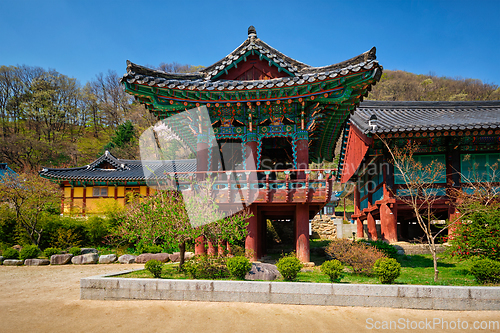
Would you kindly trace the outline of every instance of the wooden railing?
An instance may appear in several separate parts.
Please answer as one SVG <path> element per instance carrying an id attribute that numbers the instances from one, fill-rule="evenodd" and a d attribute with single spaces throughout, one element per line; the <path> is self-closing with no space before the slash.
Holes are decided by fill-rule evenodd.
<path id="1" fill-rule="evenodd" d="M 262 203 L 325 203 L 331 200 L 332 186 L 335 179 L 336 170 L 328 169 L 289 169 L 287 170 L 242 170 L 220 171 L 180 172 L 167 174 L 159 179 L 159 182 L 173 186 L 182 191 L 190 191 L 201 182 L 205 184 L 210 184 L 210 190 L 218 203 L 225 204 L 238 203 L 242 202 L 248 204 L 253 202 Z"/>

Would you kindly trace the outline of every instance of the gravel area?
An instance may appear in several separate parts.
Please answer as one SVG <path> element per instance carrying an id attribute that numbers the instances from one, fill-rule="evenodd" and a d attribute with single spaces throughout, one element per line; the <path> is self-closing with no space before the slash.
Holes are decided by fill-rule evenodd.
<path id="1" fill-rule="evenodd" d="M 112 265 L 17 267 L 0 266 L 0 332 L 192 332 L 363 332 L 378 331 L 375 327 L 376 322 L 391 321 L 411 323 L 439 318 L 446 321 L 468 321 L 470 326 L 475 321 L 500 320 L 500 311 L 483 311 L 479 312 L 412 310 L 381 308 L 341 307 L 240 303 L 154 301 L 100 301 L 80 300 L 79 278 L 144 267 L 139 264 L 124 265 L 110 264 Z M 439 326 L 432 331 L 447 332 Z M 493 332 L 497 331 L 485 329 L 481 332 Z M 412 331 L 417 332 L 426 330 L 416 330 L 407 328 Z M 456 328 L 448 331 L 457 332 Z"/>

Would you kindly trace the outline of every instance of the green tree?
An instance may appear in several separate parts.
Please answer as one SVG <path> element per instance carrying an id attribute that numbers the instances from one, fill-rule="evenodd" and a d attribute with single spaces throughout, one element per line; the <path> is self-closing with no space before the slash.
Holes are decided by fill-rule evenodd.
<path id="1" fill-rule="evenodd" d="M 17 222 L 21 228 L 25 230 L 31 242 L 36 245 L 40 243 L 44 229 L 42 224 L 42 220 L 45 215 L 53 214 L 55 206 L 56 207 L 61 194 L 54 184 L 40 177 L 36 174 L 21 174 L 18 176 L 13 175 L 4 177 L 0 183 L 0 201 L 6 202 L 15 212 Z"/>

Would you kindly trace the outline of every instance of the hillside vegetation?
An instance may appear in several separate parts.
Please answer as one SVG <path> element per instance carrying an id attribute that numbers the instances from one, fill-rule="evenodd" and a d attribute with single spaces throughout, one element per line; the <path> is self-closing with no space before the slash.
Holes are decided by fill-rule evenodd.
<path id="1" fill-rule="evenodd" d="M 39 67 L 22 65 L 23 66 L 0 66 L 0 162 L 6 163 L 17 171 L 37 171 L 44 167 L 70 167 L 88 164 L 106 150 L 120 158 L 131 159 L 139 159 L 138 139 L 143 130 L 156 121 L 143 106 L 136 103 L 131 96 L 125 93 L 123 87 L 119 82 L 120 76 L 115 72 L 101 73 L 83 86 L 76 80 L 54 70 L 47 70 Z M 450 101 L 457 100 L 500 100 L 500 90 L 497 85 L 485 84 L 475 79 L 454 79 L 429 75 L 416 75 L 408 72 L 385 70 L 380 81 L 369 94 L 368 99 L 401 101 L 406 100 Z M 194 72 L 202 67 L 172 63 L 162 63 L 156 68 L 171 72 Z"/>
<path id="2" fill-rule="evenodd" d="M 374 86 L 367 99 L 371 100 L 394 101 L 463 101 L 486 100 L 500 100 L 500 89 L 497 85 L 491 84 L 485 84 L 476 79 L 471 79 L 440 77 L 431 74 L 427 75 L 420 75 L 398 70 L 394 71 L 388 70 L 384 70 L 381 80 Z"/>

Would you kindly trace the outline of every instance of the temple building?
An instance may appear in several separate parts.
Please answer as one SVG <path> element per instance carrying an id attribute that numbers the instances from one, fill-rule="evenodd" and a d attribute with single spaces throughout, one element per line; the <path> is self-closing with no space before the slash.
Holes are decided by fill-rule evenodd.
<path id="1" fill-rule="evenodd" d="M 423 236 L 411 207 L 403 199 L 408 190 L 400 174 L 391 162 L 392 158 L 382 140 L 386 141 L 390 148 L 403 147 L 410 141 L 420 144 L 413 158 L 424 166 L 435 161 L 445 166 L 432 185 L 436 199 L 432 204 L 432 210 L 436 220 L 452 220 L 457 213 L 450 195 L 452 189 L 461 189 L 467 192 L 472 191 L 471 183 L 486 182 L 498 186 L 500 182 L 500 173 L 497 168 L 500 164 L 500 101 L 446 102 L 398 102 L 366 101 L 361 104 L 346 124 L 339 164 L 339 178 L 342 183 L 351 181 L 356 183 L 355 194 L 355 211 L 352 217 L 357 222 L 357 237 L 365 237 L 365 231 L 370 239 L 383 239 L 392 242 L 400 240 L 411 240 Z"/>
<path id="2" fill-rule="evenodd" d="M 121 78 L 126 91 L 147 107 L 160 121 L 190 109 L 205 106 L 209 113 L 211 125 L 219 147 L 231 142 L 231 162 L 222 170 L 211 161 L 212 145 L 205 136 L 199 135 L 196 141 L 190 143 L 199 153 L 196 161 L 186 162 L 186 171 L 174 171 L 187 177 L 195 167 L 197 173 L 221 173 L 214 190 L 220 205 L 231 205 L 235 199 L 234 193 L 238 192 L 251 200 L 250 210 L 254 216 L 250 218 L 245 246 L 258 259 L 266 253 L 266 220 L 278 220 L 287 223 L 293 234 L 294 247 L 300 260 L 309 262 L 309 220 L 332 199 L 332 188 L 335 177 L 332 169 L 310 170 L 309 162 L 333 161 L 334 148 L 347 120 L 381 76 L 382 68 L 377 61 L 375 48 L 346 61 L 323 67 L 313 67 L 288 57 L 259 39 L 254 27 L 250 27 L 245 41 L 232 52 L 218 62 L 195 73 L 168 73 L 127 62 L 127 73 Z M 128 191 L 138 191 L 146 195 L 148 190 L 136 161 L 122 161 L 107 154 L 88 166 L 70 169 L 44 169 L 41 175 L 59 182 L 73 206 L 77 202 L 85 210 L 92 208 L 94 197 L 105 196 L 123 201 Z M 233 188 L 234 184 L 224 184 L 224 173 L 244 172 L 249 165 L 257 168 L 258 184 L 246 184 Z M 195 248 L 198 253 L 203 252 L 203 246 Z M 65 212 L 72 208 L 64 206 Z"/>

